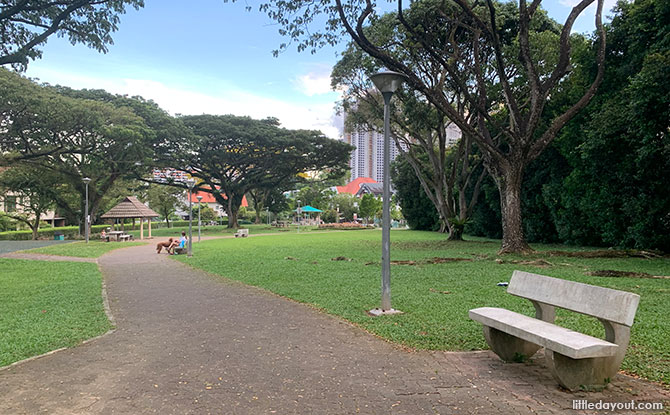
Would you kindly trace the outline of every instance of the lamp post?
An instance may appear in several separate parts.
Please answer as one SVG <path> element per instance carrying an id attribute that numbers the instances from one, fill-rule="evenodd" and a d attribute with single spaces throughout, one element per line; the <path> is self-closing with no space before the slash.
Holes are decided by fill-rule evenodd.
<path id="1" fill-rule="evenodd" d="M 199 195 L 196 197 L 198 201 L 198 242 L 200 242 L 201 238 L 201 201 L 203 197 L 200 195 Z"/>
<path id="2" fill-rule="evenodd" d="M 86 177 L 81 180 L 84 182 L 85 186 L 85 242 L 89 244 L 90 217 L 89 219 L 89 205 L 88 186 L 91 180 L 90 178 Z"/>
<path id="3" fill-rule="evenodd" d="M 301 216 L 300 218 L 302 211 L 301 206 L 301 202 L 302 201 L 298 200 L 297 201 L 298 206 L 296 212 L 297 212 L 298 222 L 297 233 L 301 232 L 300 231 L 300 222 Z"/>
<path id="4" fill-rule="evenodd" d="M 187 256 L 192 258 L 192 203 L 191 196 L 192 190 L 195 184 L 195 179 L 189 179 L 186 181 L 189 191 L 188 195 L 189 205 L 189 222 L 188 243 Z"/>
<path id="5" fill-rule="evenodd" d="M 266 207 L 266 213 L 267 221 L 267 225 L 270 226 L 270 222 L 269 207 Z"/>
<path id="6" fill-rule="evenodd" d="M 390 282 L 390 101 L 393 94 L 399 87 L 402 82 L 406 78 L 405 75 L 395 72 L 388 71 L 374 74 L 370 78 L 373 83 L 382 94 L 384 101 L 384 137 L 383 160 L 383 206 L 382 229 L 382 276 L 381 309 L 376 309 L 369 312 L 373 315 L 393 314 L 399 312 L 391 307 Z"/>
<path id="7" fill-rule="evenodd" d="M 339 204 L 340 203 L 336 204 L 336 223 L 339 223 Z"/>

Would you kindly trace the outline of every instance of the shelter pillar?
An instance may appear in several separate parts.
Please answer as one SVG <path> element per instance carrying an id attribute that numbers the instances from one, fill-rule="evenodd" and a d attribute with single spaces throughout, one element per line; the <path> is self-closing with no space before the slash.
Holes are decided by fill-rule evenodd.
<path id="1" fill-rule="evenodd" d="M 148 223 L 148 238 L 151 239 L 152 237 L 152 229 L 151 218 L 149 218 L 147 219 Z"/>
<path id="2" fill-rule="evenodd" d="M 143 235 L 144 229 L 144 218 L 139 218 L 140 222 L 140 239 L 143 240 L 144 238 L 144 233 Z"/>

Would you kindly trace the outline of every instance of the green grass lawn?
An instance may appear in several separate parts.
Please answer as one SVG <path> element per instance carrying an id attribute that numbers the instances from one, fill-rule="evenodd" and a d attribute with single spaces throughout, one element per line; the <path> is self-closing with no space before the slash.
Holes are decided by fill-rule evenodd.
<path id="1" fill-rule="evenodd" d="M 240 228 L 245 228 L 249 229 L 249 234 L 282 233 L 297 233 L 297 227 L 293 226 L 286 228 L 278 228 L 265 225 L 240 225 Z M 168 228 L 152 229 L 152 236 L 155 238 L 160 238 L 179 237 L 183 231 L 188 233 L 188 226 L 179 226 L 181 227 Z M 237 230 L 227 228 L 227 226 L 203 226 L 201 229 L 201 236 L 225 236 L 234 234 Z M 140 238 L 140 230 L 129 230 L 129 227 L 126 227 L 126 232 L 133 235 L 136 240 Z M 309 227 L 301 226 L 300 231 L 302 233 L 312 232 L 318 229 L 312 226 Z M 198 233 L 197 222 L 194 222 L 192 230 L 194 240 L 197 240 Z M 144 233 L 145 237 L 149 235 L 145 224 Z"/>
<path id="2" fill-rule="evenodd" d="M 55 262 L 0 259 L 0 339 L 0 367 L 33 356 L 63 347 L 73 346 L 87 339 L 104 333 L 112 327 L 104 311 L 101 296 L 101 275 L 96 265 L 89 263 Z"/>
<path id="3" fill-rule="evenodd" d="M 23 252 L 30 253 L 34 253 L 61 256 L 79 257 L 86 258 L 96 258 L 106 253 L 117 249 L 145 244 L 147 242 L 104 242 L 100 240 L 90 240 L 87 245 L 84 241 L 80 241 L 66 244 L 62 244 L 28 250 Z"/>
<path id="4" fill-rule="evenodd" d="M 468 319 L 468 309 L 484 306 L 503 307 L 533 316 L 533 308 L 530 302 L 507 294 L 497 283 L 509 280 L 515 269 L 638 293 L 642 298 L 633 329 L 631 344 L 622 367 L 625 371 L 658 381 L 670 384 L 670 320 L 666 317 L 670 304 L 670 279 L 606 278 L 585 275 L 587 271 L 608 270 L 644 272 L 654 275 L 670 275 L 670 259 L 614 258 L 574 258 L 543 255 L 541 251 L 556 250 L 575 251 L 575 247 L 533 245 L 540 252 L 532 256 L 503 256 L 503 264 L 496 262 L 500 242 L 481 239 L 467 242 L 448 242 L 443 235 L 429 232 L 397 231 L 392 232 L 392 260 L 414 261 L 416 265 L 392 265 L 392 304 L 405 314 L 389 317 L 371 318 L 365 312 L 380 305 L 380 274 L 381 232 L 373 230 L 313 234 L 289 234 L 241 239 L 226 239 L 206 241 L 199 244 L 188 264 L 228 278 L 241 281 L 311 305 L 348 320 L 383 338 L 417 349 L 446 350 L 479 350 L 487 347 L 479 324 Z M 605 336 L 598 320 L 559 309 L 557 324 L 596 336 Z M 430 264 L 427 260 L 434 258 L 464 258 L 469 261 Z M 516 264 L 510 261 L 530 261 L 541 258 L 549 262 L 543 266 Z M 337 257 L 344 257 L 352 260 L 332 261 Z M 176 260 L 187 261 L 185 257 L 177 256 Z"/>

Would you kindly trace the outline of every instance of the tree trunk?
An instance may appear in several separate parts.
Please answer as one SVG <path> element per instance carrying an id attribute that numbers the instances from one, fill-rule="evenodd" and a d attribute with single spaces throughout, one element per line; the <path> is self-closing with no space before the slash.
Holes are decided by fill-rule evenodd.
<path id="1" fill-rule="evenodd" d="M 38 213 L 35 214 L 35 219 L 33 225 L 31 226 L 32 230 L 32 240 L 36 240 L 38 239 L 38 235 L 40 218 L 40 214 Z"/>
<path id="2" fill-rule="evenodd" d="M 526 242 L 523 230 L 521 204 L 521 187 L 524 168 L 517 165 L 512 168 L 503 169 L 502 175 L 493 175 L 496 180 L 500 195 L 503 237 L 501 249 L 498 254 L 517 253 L 529 253 L 533 251 Z"/>
<path id="3" fill-rule="evenodd" d="M 226 210 L 228 215 L 228 228 L 236 229 L 239 228 L 237 216 L 238 216 L 239 206 L 235 206 L 235 204 L 233 201 L 234 198 L 228 195 L 227 206 Z"/>
<path id="4" fill-rule="evenodd" d="M 255 215 L 255 224 L 261 224 L 261 218 L 259 209 L 257 209 Z"/>
<path id="5" fill-rule="evenodd" d="M 463 241 L 463 237 L 464 225 L 452 224 L 448 238 L 449 241 Z"/>

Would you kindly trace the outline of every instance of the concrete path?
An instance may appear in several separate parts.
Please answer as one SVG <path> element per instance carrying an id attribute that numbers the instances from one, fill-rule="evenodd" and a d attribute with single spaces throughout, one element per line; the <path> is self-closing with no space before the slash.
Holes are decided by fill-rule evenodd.
<path id="1" fill-rule="evenodd" d="M 55 240 L 39 240 L 35 241 L 31 240 L 11 241 L 6 241 L 2 240 L 0 243 L 0 255 L 7 253 L 12 252 L 48 246 L 69 243 L 75 242 L 72 240 L 57 241 Z"/>
<path id="2" fill-rule="evenodd" d="M 563 392 L 540 364 L 503 364 L 490 352 L 462 353 L 409 352 L 398 348 L 340 320 L 263 291 L 203 273 L 156 254 L 152 246 L 139 246 L 112 252 L 100 258 L 117 330 L 92 342 L 0 371 L 0 414 L 151 414 L 453 414 L 540 414 L 581 413 L 571 410 L 573 399 L 616 401 L 670 401 L 670 392 L 660 386 L 619 375 L 605 392 L 588 394 Z"/>

